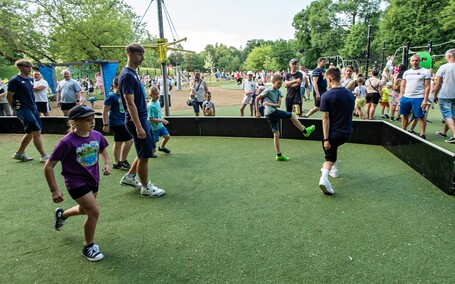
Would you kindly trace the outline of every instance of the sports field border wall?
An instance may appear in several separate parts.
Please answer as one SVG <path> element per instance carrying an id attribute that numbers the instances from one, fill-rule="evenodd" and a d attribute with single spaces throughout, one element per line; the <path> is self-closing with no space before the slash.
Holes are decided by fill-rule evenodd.
<path id="1" fill-rule="evenodd" d="M 455 187 L 455 154 L 409 133 L 394 125 L 383 121 L 362 121 L 354 120 L 353 125 L 354 131 L 349 143 L 356 143 L 382 146 L 434 184 L 443 191 L 448 194 L 454 195 Z M 170 123 L 167 127 L 172 136 L 214 136 L 237 137 L 268 138 L 273 137 L 267 120 L 248 117 L 165 117 Z M 307 126 L 314 124 L 316 128 L 315 132 L 308 138 L 303 138 L 301 132 L 288 120 L 283 121 L 281 125 L 281 137 L 288 139 L 300 139 L 322 141 L 322 119 L 301 119 L 302 123 Z M 42 117 L 43 134 L 64 134 L 68 130 L 66 117 Z M 22 125 L 16 117 L 0 117 L 0 133 L 24 133 Z M 102 118 L 96 118 L 96 130 L 101 131 L 102 125 Z"/>

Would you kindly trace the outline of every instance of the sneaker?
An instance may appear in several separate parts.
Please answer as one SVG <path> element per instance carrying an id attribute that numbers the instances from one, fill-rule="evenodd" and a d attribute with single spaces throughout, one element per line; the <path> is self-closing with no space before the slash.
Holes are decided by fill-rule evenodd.
<path id="1" fill-rule="evenodd" d="M 158 156 L 154 154 L 152 154 L 151 158 L 157 158 Z"/>
<path id="2" fill-rule="evenodd" d="M 30 157 L 28 157 L 24 152 L 23 154 L 19 153 L 14 153 L 16 154 L 11 157 L 14 159 L 19 160 L 23 162 L 33 161 L 32 160 L 34 159 Z"/>
<path id="3" fill-rule="evenodd" d="M 399 117 L 395 120 L 398 121 L 402 121 L 401 117 Z"/>
<path id="4" fill-rule="evenodd" d="M 39 161 L 40 163 L 44 163 L 48 161 L 47 160 L 50 158 L 48 157 L 50 156 L 46 155 L 42 157 L 41 157 Z"/>
<path id="5" fill-rule="evenodd" d="M 426 140 L 426 135 L 420 135 L 420 139 L 421 138 L 425 140 Z"/>
<path id="6" fill-rule="evenodd" d="M 455 138 L 453 137 L 449 138 L 451 139 L 445 140 L 445 142 L 449 143 L 453 143 L 451 144 L 455 143 Z"/>
<path id="7" fill-rule="evenodd" d="M 147 187 L 141 187 L 141 195 L 144 197 L 159 197 L 165 194 L 165 192 L 164 190 L 157 187 L 152 183 L 149 181 L 147 185 Z"/>
<path id="8" fill-rule="evenodd" d="M 390 118 L 389 114 L 384 114 L 385 119 L 386 118 Z"/>
<path id="9" fill-rule="evenodd" d="M 386 116 L 385 115 L 381 115 L 381 118 L 386 118 Z"/>
<path id="10" fill-rule="evenodd" d="M 128 174 L 125 174 L 122 178 L 120 182 L 121 185 L 124 186 L 126 185 L 131 186 L 137 189 L 140 188 L 141 188 L 141 184 L 137 181 L 135 177 L 132 178 L 128 177 Z"/>
<path id="11" fill-rule="evenodd" d="M 103 259 L 104 255 L 100 252 L 99 246 L 95 244 L 90 245 L 92 246 L 84 246 L 84 247 L 81 254 L 88 260 L 91 261 L 98 261 L 102 259 Z"/>
<path id="12" fill-rule="evenodd" d="M 60 208 L 56 208 L 55 213 L 55 230 L 59 231 L 61 230 L 66 219 L 63 219 L 63 217 L 64 209 Z"/>
<path id="13" fill-rule="evenodd" d="M 288 161 L 291 159 L 283 155 L 279 156 L 277 154 L 276 159 L 276 161 Z"/>
<path id="14" fill-rule="evenodd" d="M 168 154 L 172 152 L 168 149 L 164 147 L 159 147 L 158 150 L 160 151 Z"/>
<path id="15" fill-rule="evenodd" d="M 306 128 L 306 133 L 302 134 L 306 137 L 309 137 L 310 136 L 313 131 L 314 133 L 315 127 L 316 126 L 312 125 Z"/>
<path id="16" fill-rule="evenodd" d="M 117 164 L 113 164 L 113 168 L 115 169 L 126 170 L 124 171 L 129 171 L 130 167 L 129 167 L 122 162 L 119 161 Z"/>
<path id="17" fill-rule="evenodd" d="M 408 132 L 412 134 L 417 135 L 417 133 L 416 132 L 412 130 L 408 130 Z"/>
<path id="18" fill-rule="evenodd" d="M 448 137 L 446 136 L 448 135 L 443 133 L 439 131 L 434 133 L 437 135 L 443 137 Z"/>
<path id="19" fill-rule="evenodd" d="M 332 187 L 331 186 L 330 182 L 326 179 L 324 179 L 321 177 L 319 182 L 319 186 L 323 193 L 329 195 L 333 195 L 335 193 Z"/>
<path id="20" fill-rule="evenodd" d="M 329 171 L 329 175 L 334 178 L 338 178 L 339 174 L 338 173 L 338 169 L 332 169 Z"/>
<path id="21" fill-rule="evenodd" d="M 130 168 L 131 168 L 131 166 L 127 160 L 121 162 L 125 167 Z"/>
<path id="22" fill-rule="evenodd" d="M 113 169 L 120 169 L 121 167 L 121 162 L 117 162 L 119 163 L 114 163 L 113 165 Z"/>

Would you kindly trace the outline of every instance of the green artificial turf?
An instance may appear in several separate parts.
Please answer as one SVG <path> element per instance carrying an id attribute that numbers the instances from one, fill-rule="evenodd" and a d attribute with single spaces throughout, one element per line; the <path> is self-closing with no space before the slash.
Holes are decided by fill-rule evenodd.
<path id="1" fill-rule="evenodd" d="M 454 235 L 455 205 L 453 196 L 448 196 L 382 147 L 354 144 L 342 145 L 339 154 L 340 178 L 330 180 L 336 192 L 335 196 L 326 196 L 317 188 L 323 157 L 320 142 L 299 140 L 281 140 L 282 152 L 292 159 L 287 162 L 275 162 L 272 139 L 213 137 L 173 137 L 167 146 L 173 151 L 169 156 L 158 152 L 159 157 L 150 161 L 150 177 L 156 185 L 165 189 L 166 195 L 158 199 L 142 198 L 137 190 L 118 185 L 123 172 L 115 169 L 111 176 L 102 176 L 98 201 L 101 213 L 95 238 L 106 258 L 92 264 L 80 256 L 83 234 L 82 229 L 83 215 L 68 220 L 60 233 L 53 230 L 53 212 L 57 205 L 53 203 L 39 161 L 23 163 L 10 159 L 22 136 L 1 134 L 0 173 L 3 177 L 0 229 L 3 241 L 0 283 L 201 283 L 419 283 L 423 282 L 450 283 L 455 277 Z M 49 152 L 61 135 L 43 135 L 45 147 Z M 65 190 L 65 201 L 58 206 L 67 208 L 75 204 Z M 30 144 L 27 153 L 37 159 L 37 151 Z M 58 165 L 55 171 L 59 185 L 64 188 Z M 129 160 L 133 159 L 134 149 Z"/>

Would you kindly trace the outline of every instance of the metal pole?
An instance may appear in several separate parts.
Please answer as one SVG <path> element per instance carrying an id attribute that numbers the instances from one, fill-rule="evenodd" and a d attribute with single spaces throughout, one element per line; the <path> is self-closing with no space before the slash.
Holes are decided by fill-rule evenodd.
<path id="1" fill-rule="evenodd" d="M 165 112 L 165 116 L 169 116 L 169 100 L 168 96 L 169 94 L 167 76 L 166 63 L 165 59 L 161 64 L 162 78 L 163 82 L 164 102 Z M 162 14 L 162 0 L 158 0 L 157 3 L 158 16 L 158 20 L 160 39 L 164 39 L 163 19 Z"/>
<path id="2" fill-rule="evenodd" d="M 384 59 L 385 53 L 385 48 L 386 44 L 384 40 L 383 43 L 382 54 L 381 69 L 382 71 L 384 68 L 384 61 L 385 57 Z"/>
<path id="3" fill-rule="evenodd" d="M 366 61 L 367 59 L 366 66 L 366 71 L 365 78 L 368 78 L 369 71 L 368 73 L 369 67 L 370 53 L 371 35 L 371 25 L 368 25 L 367 45 L 367 52 Z"/>
<path id="4" fill-rule="evenodd" d="M 405 62 L 402 63 L 404 64 L 406 69 L 408 69 L 408 63 L 410 47 L 410 42 L 407 42 L 407 44 L 405 48 L 404 58 L 405 56 Z"/>

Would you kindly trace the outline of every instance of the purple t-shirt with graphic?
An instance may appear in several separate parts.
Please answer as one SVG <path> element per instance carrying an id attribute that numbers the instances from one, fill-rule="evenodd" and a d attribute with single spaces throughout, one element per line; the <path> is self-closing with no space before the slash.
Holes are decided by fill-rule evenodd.
<path id="1" fill-rule="evenodd" d="M 57 161 L 61 161 L 62 165 L 62 171 L 61 173 L 64 178 L 66 187 L 69 190 L 87 185 L 96 187 L 99 183 L 99 168 L 98 164 L 99 156 L 99 152 L 103 150 L 108 146 L 108 142 L 100 132 L 93 130 L 89 132 L 89 137 L 82 137 L 72 132 L 66 135 L 56 146 L 50 156 L 48 160 Z"/>

